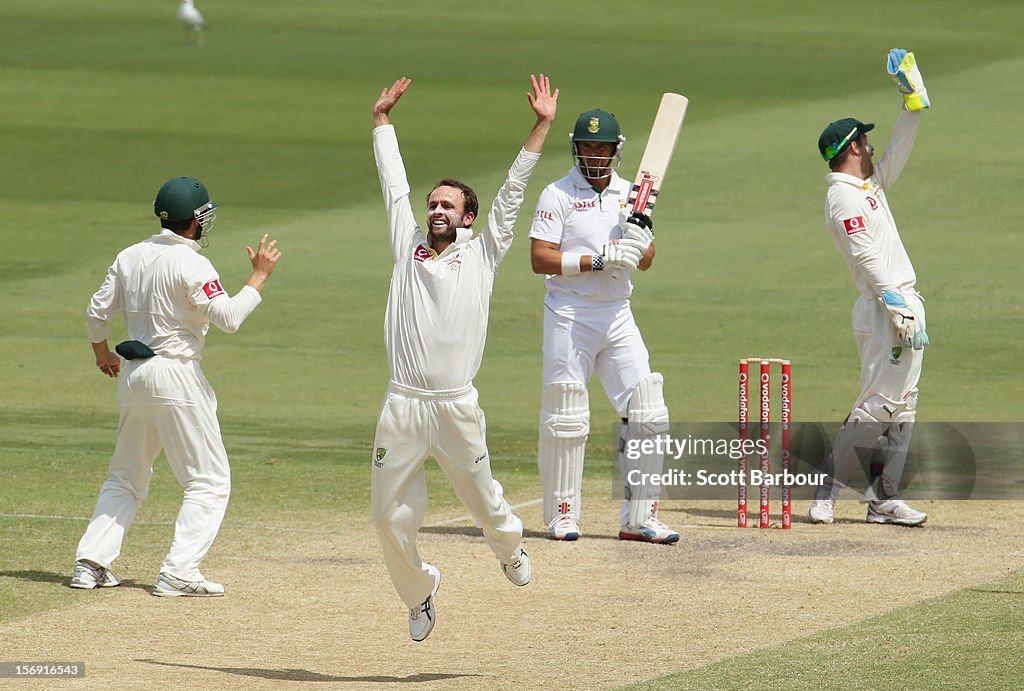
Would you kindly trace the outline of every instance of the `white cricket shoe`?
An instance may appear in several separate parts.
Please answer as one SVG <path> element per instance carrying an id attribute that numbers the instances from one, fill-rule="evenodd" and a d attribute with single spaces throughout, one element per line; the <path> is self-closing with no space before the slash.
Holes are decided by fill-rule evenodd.
<path id="1" fill-rule="evenodd" d="M 409 632 L 413 641 L 420 642 L 427 638 L 434 626 L 436 618 L 436 610 L 432 599 L 439 589 L 441 578 L 439 570 L 430 564 L 424 563 L 425 568 L 434 578 L 434 586 L 430 595 L 419 605 L 409 610 Z"/>
<path id="2" fill-rule="evenodd" d="M 205 580 L 193 581 L 184 580 L 165 572 L 161 572 L 152 595 L 163 597 L 218 597 L 224 595 L 225 590 L 223 585 Z"/>
<path id="3" fill-rule="evenodd" d="M 889 523 L 908 526 L 917 526 L 923 524 L 927 519 L 927 515 L 910 507 L 906 502 L 898 499 L 889 499 L 891 500 L 869 502 L 866 519 L 868 523 L 888 524 Z"/>
<path id="4" fill-rule="evenodd" d="M 637 530 L 627 525 L 623 525 L 618 535 L 620 539 L 662 544 L 673 544 L 680 539 L 679 533 L 673 530 L 663 523 L 652 513 Z"/>
<path id="5" fill-rule="evenodd" d="M 834 516 L 835 500 L 828 499 L 824 500 L 814 500 L 809 506 L 807 515 L 810 522 L 816 524 L 831 524 L 834 520 Z"/>
<path id="6" fill-rule="evenodd" d="M 525 586 L 530 582 L 532 575 L 531 561 L 524 549 L 521 546 L 510 564 L 501 563 L 501 568 L 506 577 L 516 586 Z"/>
<path id="7" fill-rule="evenodd" d="M 112 587 L 120 585 L 120 581 L 111 571 L 106 568 L 85 560 L 79 560 L 75 563 L 73 577 L 70 584 L 71 588 L 86 589 L 93 589 L 99 587 Z"/>
<path id="8" fill-rule="evenodd" d="M 581 538 L 581 532 L 575 520 L 569 514 L 561 514 L 553 520 L 549 526 L 549 539 L 564 541 L 573 541 Z"/>

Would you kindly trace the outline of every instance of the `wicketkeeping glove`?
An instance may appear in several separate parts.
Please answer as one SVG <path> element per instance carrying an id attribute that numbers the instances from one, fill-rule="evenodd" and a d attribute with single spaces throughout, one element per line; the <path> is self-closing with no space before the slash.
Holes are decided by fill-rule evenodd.
<path id="1" fill-rule="evenodd" d="M 887 64 L 887 71 L 897 84 L 898 89 L 903 95 L 907 111 L 917 111 L 930 108 L 930 101 L 919 69 L 914 54 L 903 49 L 893 49 L 888 53 Z"/>
<path id="2" fill-rule="evenodd" d="M 893 290 L 888 290 L 878 299 L 888 311 L 896 329 L 898 338 L 904 346 L 920 350 L 929 344 L 929 338 L 923 323 L 918 319 L 901 294 Z"/>
<path id="3" fill-rule="evenodd" d="M 592 260 L 592 271 L 599 271 L 609 267 L 636 271 L 642 255 L 634 243 L 617 240 L 612 240 L 604 246 L 601 255 L 593 255 Z"/>

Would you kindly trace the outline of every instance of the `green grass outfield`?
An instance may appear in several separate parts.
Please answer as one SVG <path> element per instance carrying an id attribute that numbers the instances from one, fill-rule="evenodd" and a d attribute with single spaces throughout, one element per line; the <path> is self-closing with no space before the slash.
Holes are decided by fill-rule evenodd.
<path id="1" fill-rule="evenodd" d="M 1012 576 L 830 630 L 720 662 L 627 687 L 631 691 L 653 691 L 676 689 L 741 688 L 804 689 L 837 688 L 864 689 L 893 688 L 960 688 L 991 689 L 1010 688 L 1020 683 L 1019 653 L 1024 645 L 1024 613 L 1015 604 L 1024 593 L 1024 576 Z"/>
<path id="2" fill-rule="evenodd" d="M 815 140 L 827 121 L 849 115 L 877 123 L 871 139 L 881 151 L 901 103 L 883 68 L 887 50 L 898 45 L 916 51 L 935 106 L 922 122 L 916 151 L 889 198 L 927 299 L 931 340 L 921 386 L 920 420 L 1019 421 L 1024 404 L 1020 365 L 1022 243 L 1018 219 L 1024 50 L 1016 29 L 1024 22 L 1024 7 L 1010 2 L 782 3 L 548 2 L 489 3 L 212 0 L 200 5 L 210 25 L 204 49 L 189 48 L 174 23 L 174 2 L 7 0 L 0 6 L 0 212 L 2 223 L 0 362 L 0 622 L 71 604 L 73 595 L 54 574 L 65 573 L 105 472 L 116 429 L 116 386 L 95 370 L 84 331 L 82 311 L 117 251 L 155 231 L 150 200 L 172 174 L 203 178 L 221 209 L 208 251 L 228 288 L 235 291 L 249 274 L 244 246 L 270 231 L 285 252 L 260 307 L 238 335 L 210 334 L 203 364 L 220 400 L 222 425 L 234 470 L 234 493 L 225 524 L 314 525 L 368 512 L 368 457 L 377 409 L 388 378 L 383 345 L 383 315 L 391 266 L 370 143 L 371 107 L 381 88 L 403 74 L 415 81 L 394 116 L 417 198 L 442 176 L 460 176 L 489 201 L 533 121 L 525 97 L 529 73 L 544 71 L 562 91 L 559 117 L 527 195 L 517 238 L 495 285 L 487 352 L 478 379 L 495 470 L 514 502 L 539 497 L 534 455 L 540 372 L 542 280 L 529 271 L 527 222 L 540 189 L 569 169 L 566 134 L 579 112 L 599 105 L 617 113 L 628 138 L 623 173 L 633 175 L 661 92 L 680 91 L 691 99 L 686 125 L 657 211 L 658 257 L 653 270 L 637 278 L 633 304 L 675 420 L 729 420 L 735 413 L 735 361 L 751 352 L 793 358 L 795 418 L 828 421 L 843 418 L 857 391 L 857 362 L 848 320 L 855 291 L 822 223 L 824 173 Z M 178 489 L 160 460 L 151 494 L 124 549 L 160 560 L 178 504 Z M 459 511 L 440 474 L 431 472 L 433 516 Z M 610 429 L 615 416 L 595 385 L 593 427 Z M 757 667 L 739 661 L 728 669 L 736 686 L 761 679 Z M 594 444 L 587 474 L 606 474 L 608 451 Z M 861 669 L 842 666 L 837 684 L 857 686 Z M 966 620 L 976 638 L 1000 633 L 979 619 Z M 835 633 L 856 641 L 864 632 L 855 626 Z M 908 623 L 927 612 L 911 608 Z"/>

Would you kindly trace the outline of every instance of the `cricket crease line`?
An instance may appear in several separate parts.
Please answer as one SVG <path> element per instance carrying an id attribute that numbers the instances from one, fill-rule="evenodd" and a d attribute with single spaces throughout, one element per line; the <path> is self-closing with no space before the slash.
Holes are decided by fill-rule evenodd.
<path id="1" fill-rule="evenodd" d="M 81 517 L 57 515 L 43 515 L 31 514 L 9 513 L 0 513 L 0 518 L 22 518 L 48 520 L 64 520 L 86 522 L 92 520 L 88 517 Z M 174 525 L 176 521 L 135 521 L 132 525 Z"/>
<path id="2" fill-rule="evenodd" d="M 469 521 L 473 521 L 473 516 L 469 514 L 466 514 L 461 516 L 433 523 L 426 527 L 438 527 L 451 524 Z M 542 503 L 544 498 L 538 498 L 529 501 L 510 506 L 510 508 L 514 510 Z"/>

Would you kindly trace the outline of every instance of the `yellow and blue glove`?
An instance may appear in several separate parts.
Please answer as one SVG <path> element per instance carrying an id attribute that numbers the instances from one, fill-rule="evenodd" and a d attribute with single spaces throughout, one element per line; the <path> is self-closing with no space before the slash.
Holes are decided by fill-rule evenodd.
<path id="1" fill-rule="evenodd" d="M 887 64 L 887 71 L 896 83 L 899 91 L 903 95 L 907 111 L 917 111 L 930 108 L 930 100 L 913 52 L 894 48 L 888 53 Z"/>
<path id="2" fill-rule="evenodd" d="M 896 329 L 897 337 L 904 346 L 911 347 L 916 350 L 922 350 L 929 342 L 929 338 L 922 321 L 918 319 L 901 294 L 894 290 L 886 290 L 879 299 L 883 305 L 887 309 Z"/>

